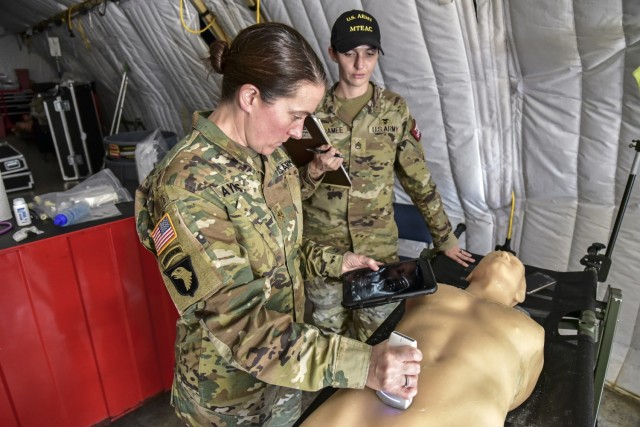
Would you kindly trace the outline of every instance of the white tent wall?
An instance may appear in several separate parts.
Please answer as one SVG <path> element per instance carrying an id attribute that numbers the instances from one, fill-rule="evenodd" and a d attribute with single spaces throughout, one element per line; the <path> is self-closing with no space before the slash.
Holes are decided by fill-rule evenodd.
<path id="1" fill-rule="evenodd" d="M 518 242 L 520 258 L 531 264 L 561 270 L 577 270 L 583 268 L 578 262 L 592 242 L 607 243 L 630 170 L 635 151 L 628 147 L 632 139 L 640 137 L 638 87 L 631 72 L 640 65 L 638 38 L 640 34 L 640 8 L 636 1 L 611 2 L 546 0 L 537 2 L 505 2 L 505 13 L 509 22 L 509 41 L 516 65 L 511 71 L 515 104 L 522 118 L 518 141 L 523 188 L 518 195 L 525 201 L 520 218 L 521 230 Z M 621 367 L 638 367 L 638 338 L 632 339 L 638 316 L 640 266 L 638 259 L 640 229 L 637 225 L 639 193 L 637 189 L 632 195 L 613 255 L 613 264 L 608 283 L 623 290 L 623 303 L 615 345 L 607 377 L 609 382 L 639 396 L 638 369 L 633 376 L 624 377 Z"/>
<path id="2" fill-rule="evenodd" d="M 2 25 L 17 32 L 29 29 L 29 23 L 36 23 L 62 12 L 78 2 L 74 0 L 58 0 L 54 1 L 48 0 L 31 0 L 27 1 L 2 1 Z"/>
<path id="3" fill-rule="evenodd" d="M 57 78 L 55 68 L 38 54 L 30 52 L 22 46 L 22 40 L 14 34 L 5 34 L 0 37 L 0 57 L 3 59 L 0 63 L 0 73 L 5 74 L 8 78 L 17 83 L 17 78 L 14 69 L 28 69 L 30 73 L 30 80 L 37 82 L 53 81 Z"/>
<path id="4" fill-rule="evenodd" d="M 73 18 L 71 28 L 75 37 L 70 37 L 69 25 L 51 26 L 45 33 L 34 35 L 31 48 L 48 58 L 47 36 L 59 38 L 62 52 L 60 64 L 64 73 L 63 80 L 96 81 L 105 119 L 110 121 L 113 115 L 125 68 L 130 70 L 123 112 L 123 117 L 132 120 L 140 117 L 147 129 L 160 128 L 176 132 L 180 137 L 191 128 L 191 112 L 197 109 L 212 109 L 219 91 L 220 76 L 210 75 L 206 62 L 208 48 L 199 36 L 188 33 L 180 24 L 179 3 L 174 1 L 145 2 L 141 1 L 125 1 L 118 4 L 108 3 L 106 9 L 93 9 L 90 13 Z M 188 1 L 184 3 L 184 18 L 188 26 L 198 29 L 198 15 Z"/>
<path id="5" fill-rule="evenodd" d="M 262 0 L 261 11 L 264 19 L 292 24 L 308 39 L 325 63 L 332 83 L 337 80 L 337 68 L 327 55 L 331 24 L 344 10 L 365 9 L 377 17 L 381 27 L 384 53 L 372 79 L 405 97 L 421 129 L 427 161 L 453 223 L 466 222 L 463 245 L 477 253 L 487 253 L 506 238 L 511 192 L 515 192 L 517 205 L 511 246 L 525 263 L 560 271 L 584 269 L 578 262 L 592 242 L 607 243 L 635 154 L 628 146 L 632 139 L 640 138 L 640 91 L 631 73 L 640 63 L 640 3 L 636 0 L 601 1 L 593 0 L 476 0 L 418 0 Z M 48 34 L 59 36 L 63 52 L 61 64 L 67 78 L 96 81 L 106 119 L 113 113 L 125 62 L 131 69 L 124 114 L 128 118 L 141 117 L 147 128 L 162 128 L 182 135 L 188 131 L 191 111 L 212 108 L 218 100 L 220 78 L 209 72 L 205 60 L 209 50 L 201 38 L 185 30 L 180 22 L 180 0 L 128 0 L 109 4 L 103 17 L 94 10 L 73 20 L 74 39 L 65 26 L 50 26 Z M 640 189 L 634 188 L 616 244 L 608 283 L 623 290 L 623 305 L 607 377 L 609 384 L 640 397 L 640 322 L 640 260 Z M 244 0 L 204 0 L 230 38 L 256 19 Z M 29 0 L 43 20 L 77 2 Z M 197 12 L 186 0 L 182 14 L 189 28 L 198 28 Z M 32 49 L 48 58 L 45 33 L 34 35 Z M 8 12 L 24 13 L 21 2 L 11 2 Z M 410 202 L 398 185 L 397 201 Z M 92 47 L 87 48 L 79 32 L 83 31 Z"/>

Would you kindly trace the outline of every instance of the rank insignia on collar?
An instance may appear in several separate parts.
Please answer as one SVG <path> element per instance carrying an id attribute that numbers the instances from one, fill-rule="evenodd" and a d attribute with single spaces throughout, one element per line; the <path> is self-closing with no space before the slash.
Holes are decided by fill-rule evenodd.
<path id="1" fill-rule="evenodd" d="M 164 271 L 164 273 L 170 280 L 180 295 L 189 296 L 194 296 L 199 284 L 198 279 L 193 269 L 191 261 L 189 256 L 188 256 L 170 268 Z"/>

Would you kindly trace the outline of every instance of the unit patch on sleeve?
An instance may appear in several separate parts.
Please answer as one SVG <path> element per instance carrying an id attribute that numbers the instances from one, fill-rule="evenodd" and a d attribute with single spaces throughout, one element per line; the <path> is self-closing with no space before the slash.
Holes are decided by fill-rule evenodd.
<path id="1" fill-rule="evenodd" d="M 160 262 L 164 269 L 168 268 L 183 257 L 185 256 L 185 254 L 181 246 L 182 245 L 175 245 L 170 249 L 160 258 Z"/>
<path id="2" fill-rule="evenodd" d="M 418 127 L 415 119 L 413 119 L 413 123 L 410 132 L 415 139 L 419 142 L 421 138 L 421 132 Z"/>
<path id="3" fill-rule="evenodd" d="M 191 296 L 193 297 L 199 285 L 198 279 L 193 269 L 189 255 L 172 267 L 164 271 L 164 273 L 171 281 L 179 294 L 186 296 Z"/>
<path id="4" fill-rule="evenodd" d="M 151 236 L 153 240 L 156 251 L 156 255 L 160 255 L 165 248 L 177 237 L 175 229 L 169 216 L 166 212 L 157 224 L 152 232 Z"/>

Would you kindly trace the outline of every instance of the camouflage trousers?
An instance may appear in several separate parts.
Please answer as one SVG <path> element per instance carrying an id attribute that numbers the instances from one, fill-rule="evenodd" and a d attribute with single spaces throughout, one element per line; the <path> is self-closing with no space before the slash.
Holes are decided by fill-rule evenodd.
<path id="1" fill-rule="evenodd" d="M 342 306 L 343 290 L 341 281 L 327 278 L 317 277 L 310 281 L 305 282 L 305 296 L 312 304 L 311 323 L 326 333 L 335 333 L 365 342 L 393 311 L 396 307 L 397 303 L 388 304 L 380 306 L 355 310 L 349 310 Z"/>
<path id="2" fill-rule="evenodd" d="M 302 391 L 291 389 L 283 395 L 279 392 L 280 398 L 270 406 L 270 413 L 253 414 L 249 408 L 242 416 L 225 415 L 202 406 L 174 380 L 171 397 L 171 403 L 177 415 L 187 426 L 198 427 L 226 427 L 249 426 L 287 427 L 293 425 L 301 415 Z"/>

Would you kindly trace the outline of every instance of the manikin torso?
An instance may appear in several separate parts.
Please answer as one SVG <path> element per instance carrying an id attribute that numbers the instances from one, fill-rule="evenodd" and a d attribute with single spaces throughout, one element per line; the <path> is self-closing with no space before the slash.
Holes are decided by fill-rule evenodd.
<path id="1" fill-rule="evenodd" d="M 466 291 L 442 283 L 435 294 L 407 300 L 406 314 L 395 329 L 415 339 L 423 355 L 417 393 L 410 408 L 404 411 L 391 408 L 382 403 L 371 389 L 338 391 L 305 421 L 304 426 L 439 426 L 458 426 L 462 427 L 503 426 L 508 411 L 520 405 L 532 392 L 542 368 L 543 358 L 544 330 L 524 313 L 510 306 L 523 299 L 523 269 L 519 261 L 501 254 L 494 256 L 492 252 L 474 277 L 470 276 L 471 285 Z M 493 290 L 504 282 L 521 282 L 517 291 L 522 294 L 511 303 L 503 303 L 487 299 L 487 289 Z M 501 294 L 512 292 L 502 288 Z"/>

